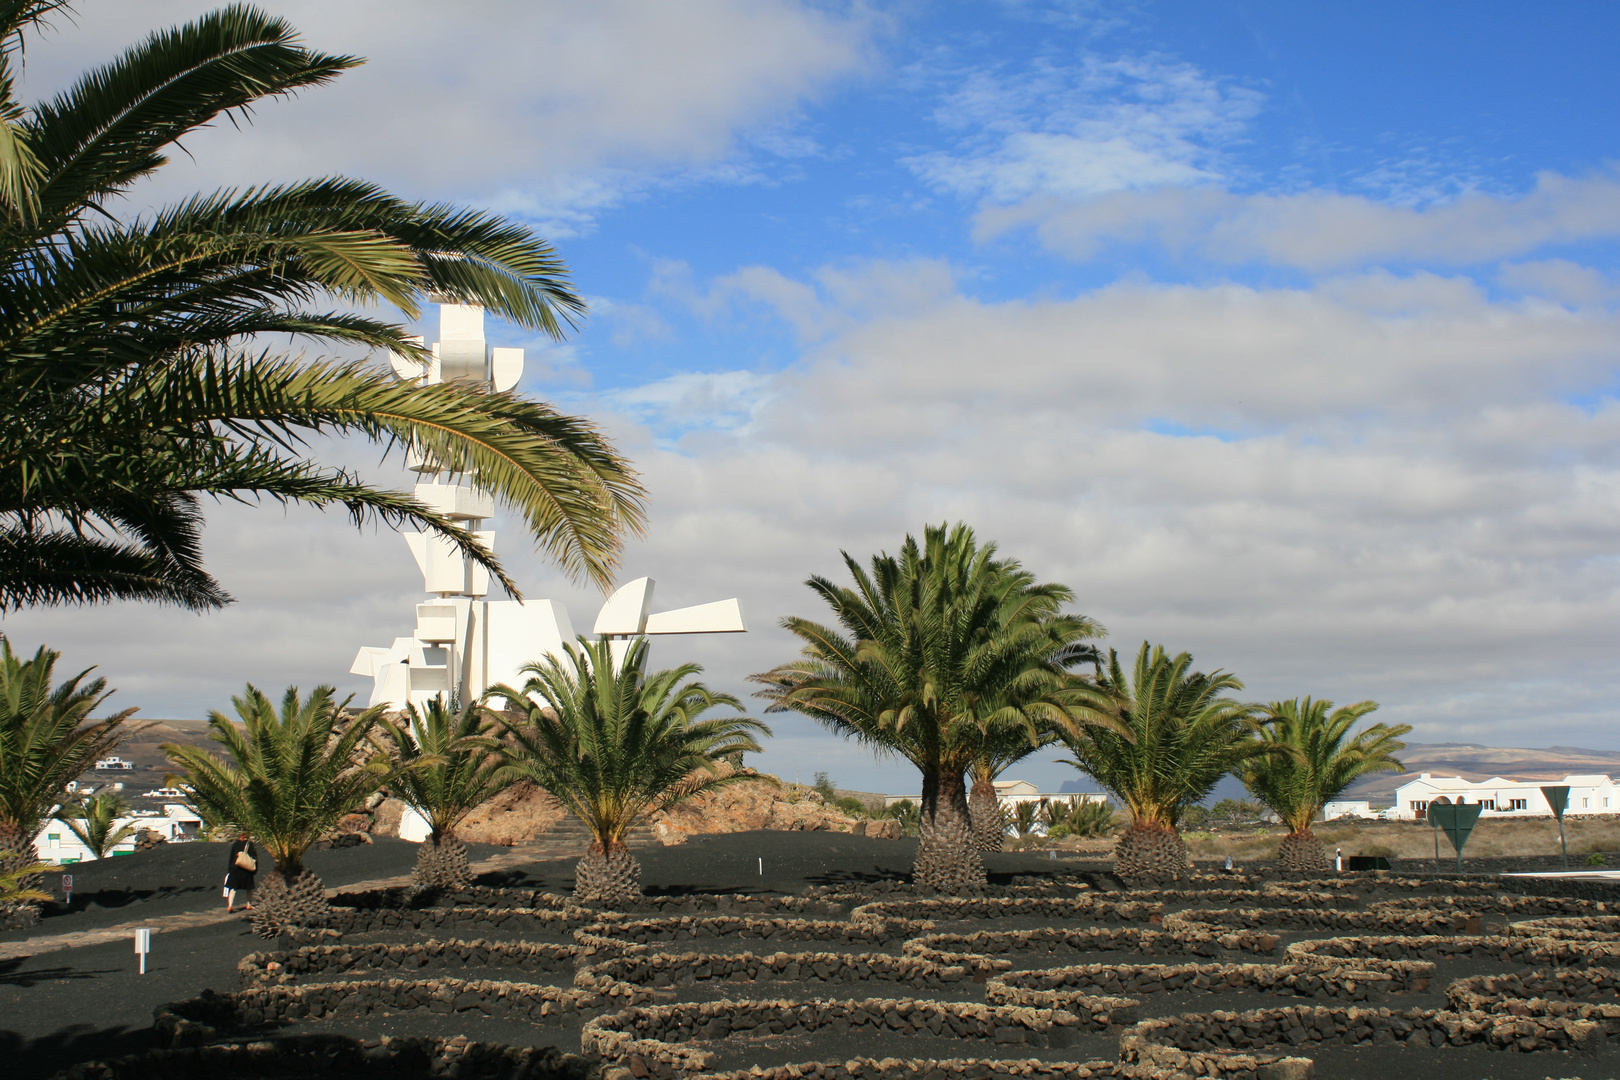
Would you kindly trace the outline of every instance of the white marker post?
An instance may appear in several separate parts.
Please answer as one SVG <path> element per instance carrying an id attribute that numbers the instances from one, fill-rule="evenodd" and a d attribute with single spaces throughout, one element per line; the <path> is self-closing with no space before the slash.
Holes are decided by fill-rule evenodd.
<path id="1" fill-rule="evenodd" d="M 151 928 L 141 928 L 134 931 L 134 949 L 139 958 L 139 973 L 144 975 L 146 971 L 147 956 L 151 950 Z"/>
<path id="2" fill-rule="evenodd" d="M 759 859 L 759 873 L 761 877 L 763 874 L 763 860 L 761 856 Z"/>

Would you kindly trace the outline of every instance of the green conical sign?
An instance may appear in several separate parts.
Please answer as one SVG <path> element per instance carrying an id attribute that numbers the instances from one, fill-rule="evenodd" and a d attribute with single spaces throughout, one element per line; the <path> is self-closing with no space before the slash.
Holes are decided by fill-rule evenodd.
<path id="1" fill-rule="evenodd" d="M 1559 829 L 1564 868 L 1568 870 L 1567 845 L 1564 832 L 1563 820 L 1568 804 L 1570 787 L 1566 785 L 1541 786 L 1540 789 L 1558 823 Z"/>
<path id="2" fill-rule="evenodd" d="M 1434 823 L 1448 838 L 1457 853 L 1457 867 L 1460 872 L 1462 866 L 1462 851 L 1481 813 L 1481 806 L 1477 804 L 1439 804 L 1431 803 L 1427 811 Z"/>

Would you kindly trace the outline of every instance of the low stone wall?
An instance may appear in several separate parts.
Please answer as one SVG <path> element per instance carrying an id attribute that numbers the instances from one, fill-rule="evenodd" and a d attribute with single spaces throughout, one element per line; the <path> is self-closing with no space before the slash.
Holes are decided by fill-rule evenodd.
<path id="1" fill-rule="evenodd" d="M 1075 1009 L 1086 995 L 1108 995 L 1110 1000 L 1128 1000 L 1151 994 L 1191 990 L 1222 992 L 1245 989 L 1354 1002 L 1381 1001 L 1386 995 L 1426 991 L 1436 970 L 1433 963 L 1405 961 L 1366 961 L 1359 965 L 1314 963 L 1310 964 L 1097 964 L 1004 974 L 989 980 L 985 996 L 992 1003 Z"/>
<path id="2" fill-rule="evenodd" d="M 160 1049 L 115 1060 L 79 1063 L 56 1075 L 52 1080 L 219 1080 L 223 1077 L 250 1076 L 298 1077 L 319 1080 L 436 1080 L 449 1076 L 475 1076 L 483 1080 L 589 1080 L 598 1071 L 587 1059 L 549 1047 L 521 1047 L 473 1042 L 460 1036 L 452 1039 L 396 1038 L 383 1043 L 359 1041 L 338 1036 L 317 1036 L 300 1039 Z"/>
<path id="3" fill-rule="evenodd" d="M 230 994 L 205 994 L 195 999 L 161 1006 L 154 1012 L 154 1029 L 160 1044 L 169 1046 L 198 1045 L 213 1041 L 221 1035 L 330 1015 L 361 1016 L 380 1011 L 395 1013 L 419 1009 L 444 1014 L 476 1011 L 486 1016 L 521 1019 L 536 1023 L 576 1020 L 605 1004 L 599 996 L 575 989 L 491 980 L 430 979 L 426 980 L 389 979 L 331 983 L 308 986 L 261 986 Z"/>
<path id="4" fill-rule="evenodd" d="M 1365 958 L 1438 960 L 1461 957 L 1527 965 L 1575 963 L 1599 963 L 1620 957 L 1620 940 L 1562 940 L 1524 935 L 1456 936 L 1383 936 L 1344 936 L 1294 943 L 1285 950 L 1290 961 L 1308 962 L 1314 958 L 1330 959 L 1338 957 L 1360 960 Z"/>
<path id="5" fill-rule="evenodd" d="M 1613 906 L 1600 901 L 1579 898 L 1520 896 L 1501 893 L 1466 895 L 1439 895 L 1423 900 L 1426 907 L 1473 913 L 1486 913 L 1523 918 L 1537 916 L 1570 916 L 1575 917 L 1601 915 L 1614 910 Z M 1374 901 L 1365 905 L 1368 911 L 1397 910 L 1410 910 L 1415 899 L 1409 897 Z"/>
<path id="6" fill-rule="evenodd" d="M 492 909 L 472 907 L 407 909 L 380 907 L 371 909 L 334 909 L 330 922 L 330 927 L 346 934 L 398 930 L 409 930 L 434 934 L 446 931 L 479 932 L 565 932 L 601 919 L 601 913 L 580 907 L 546 908 Z"/>
<path id="7" fill-rule="evenodd" d="M 674 1078 L 703 1072 L 713 1065 L 716 1055 L 691 1043 L 723 1039 L 738 1033 L 806 1034 L 825 1029 L 842 1032 L 858 1028 L 986 1041 L 1001 1046 L 1066 1047 L 1083 1027 L 1080 1018 L 1067 1011 L 899 999 L 866 999 L 843 1001 L 751 1001 L 688 1003 L 632 1008 L 597 1017 L 586 1024 L 581 1035 L 582 1051 L 624 1060 L 635 1077 Z"/>
<path id="8" fill-rule="evenodd" d="M 713 916 L 600 922 L 583 926 L 575 935 L 575 941 L 585 944 L 587 938 L 640 945 L 708 938 L 726 938 L 743 940 L 822 941 L 883 946 L 901 942 L 936 928 L 932 922 L 916 920 L 880 920 L 846 921 Z"/>
<path id="9" fill-rule="evenodd" d="M 1457 1011 L 1501 1009 L 1511 1013 L 1524 1001 L 1541 998 L 1595 1004 L 1597 998 L 1620 999 L 1620 970 L 1609 968 L 1547 970 L 1480 976 L 1455 980 L 1447 989 L 1447 1001 Z M 1601 1005 L 1604 1022 L 1620 1016 L 1620 1005 L 1612 1001 Z"/>
<path id="10" fill-rule="evenodd" d="M 1166 930 L 1192 929 L 1198 926 L 1301 931 L 1379 931 L 1415 934 L 1434 934 L 1448 932 L 1479 934 L 1484 927 L 1479 915 L 1463 912 L 1397 910 L 1390 908 L 1360 911 L 1285 908 L 1277 909 L 1244 908 L 1240 909 L 1204 909 L 1184 911 L 1167 916 L 1163 920 Z"/>
<path id="11" fill-rule="evenodd" d="M 877 1059 L 858 1057 L 841 1062 L 795 1064 L 768 1069 L 755 1069 L 705 1074 L 703 1080 L 864 1080 L 939 1080 L 946 1077 L 963 1080 L 997 1080 L 1008 1077 L 1027 1077 L 1036 1080 L 1102 1080 L 1116 1078 L 1137 1077 L 1136 1073 L 1123 1072 L 1117 1063 L 1110 1061 L 1091 1061 L 1082 1063 L 1050 1062 L 1033 1059 L 1002 1060 L 971 1058 L 949 1059 Z M 628 1067 L 605 1069 L 604 1080 L 630 1080 L 636 1074 Z"/>
<path id="12" fill-rule="evenodd" d="M 572 945 L 514 942 L 432 940 L 402 944 L 378 945 L 349 944 L 308 946 L 284 951 L 252 953 L 237 964 L 240 985 L 245 989 L 263 986 L 289 984 L 300 976 L 336 971 L 370 970 L 411 972 L 469 966 L 516 967 L 526 971 L 552 973 L 573 972 L 578 948 Z"/>
<path id="13" fill-rule="evenodd" d="M 1191 928 L 1178 933 L 1122 927 L 1053 928 L 1005 931 L 983 931 L 967 934 L 940 933 L 926 934 L 903 943 L 903 953 L 934 959 L 965 955 L 995 956 L 1011 952 L 1049 954 L 1119 951 L 1196 956 L 1213 959 L 1234 959 L 1247 955 L 1271 957 L 1279 947 L 1277 934 L 1254 931 L 1217 932 L 1204 928 Z"/>
<path id="14" fill-rule="evenodd" d="M 1247 1075 L 1254 1071 L 1252 1048 L 1373 1045 L 1444 1046 L 1482 1045 L 1489 1049 L 1526 1052 L 1593 1051 L 1606 1039 L 1602 1024 L 1540 1014 L 1532 1008 L 1517 1016 L 1425 1010 L 1394 1011 L 1382 1008 L 1300 1006 L 1240 1012 L 1216 1012 L 1140 1021 L 1120 1037 L 1120 1060 L 1126 1064 L 1141 1064 L 1181 1074 L 1216 1076 Z"/>
<path id="15" fill-rule="evenodd" d="M 1081 896 L 1072 898 L 1018 897 L 897 900 L 873 902 L 856 907 L 849 916 L 854 920 L 922 920 L 943 921 L 996 920 L 1013 917 L 1038 918 L 1069 921 L 1087 921 L 1111 924 L 1134 922 L 1146 923 L 1164 918 L 1165 904 L 1154 901 L 1114 901 Z"/>
<path id="16" fill-rule="evenodd" d="M 872 953 L 797 952 L 772 954 L 644 953 L 607 959 L 580 969 L 574 976 L 575 987 L 604 995 L 610 988 L 625 984 L 654 990 L 704 981 L 723 980 L 768 981 L 833 984 L 873 980 L 909 985 L 918 989 L 936 989 L 969 981 L 974 973 L 961 965 L 941 965 L 914 957 Z"/>

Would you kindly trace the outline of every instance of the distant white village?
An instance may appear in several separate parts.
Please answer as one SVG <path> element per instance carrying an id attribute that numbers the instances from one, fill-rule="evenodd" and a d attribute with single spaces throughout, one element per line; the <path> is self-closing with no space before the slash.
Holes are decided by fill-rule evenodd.
<path id="1" fill-rule="evenodd" d="M 1480 781 L 1422 773 L 1397 789 L 1394 806 L 1374 811 L 1369 800 L 1341 800 L 1324 805 L 1323 819 L 1354 818 L 1419 821 L 1426 820 L 1429 806 L 1435 803 L 1480 805 L 1482 817 L 1549 817 L 1554 816 L 1541 788 L 1555 783 L 1569 788 L 1566 816 L 1599 815 L 1620 813 L 1620 795 L 1611 776 L 1600 774 L 1571 774 L 1556 782 L 1541 780 L 1515 780 L 1496 776 Z"/>

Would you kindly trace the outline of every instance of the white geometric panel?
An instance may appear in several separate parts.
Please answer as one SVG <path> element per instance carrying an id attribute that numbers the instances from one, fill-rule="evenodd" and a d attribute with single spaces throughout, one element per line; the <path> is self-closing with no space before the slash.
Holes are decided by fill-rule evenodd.
<path id="1" fill-rule="evenodd" d="M 644 632 L 648 635 L 713 633 L 739 633 L 747 631 L 739 599 L 733 598 L 716 602 L 652 614 L 647 618 Z"/>
<path id="2" fill-rule="evenodd" d="M 520 348 L 492 348 L 490 361 L 492 386 L 495 391 L 502 392 L 509 390 L 516 386 L 521 379 L 524 363 L 524 350 Z"/>
<path id="3" fill-rule="evenodd" d="M 634 580 L 622 586 L 611 595 L 600 610 L 592 632 L 601 636 L 640 635 L 647 624 L 655 581 L 648 576 Z"/>

